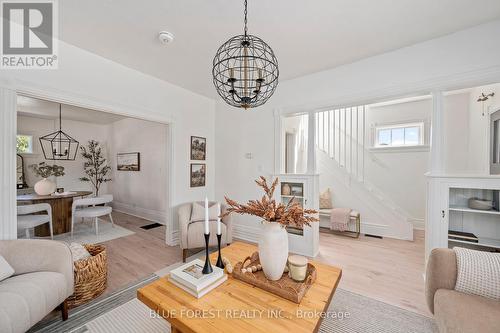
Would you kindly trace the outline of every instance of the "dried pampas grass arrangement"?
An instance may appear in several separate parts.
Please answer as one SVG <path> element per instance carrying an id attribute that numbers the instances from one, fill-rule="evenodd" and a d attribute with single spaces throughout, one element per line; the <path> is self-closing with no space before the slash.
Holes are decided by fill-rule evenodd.
<path id="1" fill-rule="evenodd" d="M 320 221 L 314 216 L 319 212 L 311 209 L 305 209 L 297 202 L 292 198 L 286 206 L 284 203 L 277 203 L 273 197 L 274 192 L 278 183 L 278 177 L 269 186 L 265 177 L 261 176 L 258 180 L 255 180 L 256 184 L 264 190 L 265 194 L 260 200 L 251 200 L 246 204 L 241 204 L 229 198 L 225 197 L 228 207 L 227 211 L 221 216 L 223 217 L 233 213 L 244 215 L 251 215 L 259 217 L 269 222 L 274 222 L 279 223 L 284 226 L 301 227 L 305 226 L 310 226 L 310 223 Z"/>

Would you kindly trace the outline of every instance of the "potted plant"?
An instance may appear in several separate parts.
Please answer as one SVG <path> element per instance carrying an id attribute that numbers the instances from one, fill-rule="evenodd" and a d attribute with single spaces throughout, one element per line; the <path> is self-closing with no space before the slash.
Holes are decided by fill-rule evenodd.
<path id="1" fill-rule="evenodd" d="M 44 161 L 37 164 L 33 164 L 29 166 L 38 177 L 42 177 L 42 179 L 35 184 L 34 188 L 35 192 L 39 195 L 48 195 L 54 193 L 57 187 L 56 183 L 48 179 L 51 176 L 59 177 L 64 175 L 64 167 L 56 165 L 47 165 Z"/>
<path id="2" fill-rule="evenodd" d="M 90 182 L 94 188 L 94 195 L 97 196 L 99 195 L 99 189 L 102 183 L 112 181 L 107 176 L 111 169 L 106 160 L 103 156 L 101 148 L 98 141 L 90 140 L 88 143 L 87 147 L 83 146 L 80 147 L 82 157 L 84 158 L 84 170 L 85 176 L 78 179 L 84 182 Z"/>
<path id="3" fill-rule="evenodd" d="M 256 184 L 264 190 L 265 194 L 260 200 L 251 200 L 246 204 L 240 204 L 235 201 L 225 197 L 228 207 L 223 216 L 233 213 L 244 214 L 256 216 L 262 219 L 264 230 L 258 244 L 260 262 L 264 273 L 267 278 L 271 280 L 279 280 L 284 272 L 288 256 L 288 238 L 286 226 L 299 227 L 310 226 L 310 223 L 320 221 L 315 216 L 317 211 L 310 209 L 305 209 L 297 202 L 293 198 L 286 205 L 281 202 L 277 203 L 273 197 L 274 192 L 278 183 L 278 178 L 269 186 L 265 177 L 260 176 L 260 179 L 256 180 Z"/>

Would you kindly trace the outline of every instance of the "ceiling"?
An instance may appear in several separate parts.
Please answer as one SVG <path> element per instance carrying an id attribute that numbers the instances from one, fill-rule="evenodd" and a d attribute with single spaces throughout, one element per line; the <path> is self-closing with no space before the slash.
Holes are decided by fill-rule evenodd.
<path id="1" fill-rule="evenodd" d="M 248 0 L 249 33 L 262 37 L 274 50 L 279 62 L 281 81 L 327 69 L 447 34 L 492 20 L 500 18 L 500 0 L 325 0 Z M 243 1 L 227 0 L 150 0 L 146 1 L 126 0 L 66 0 L 59 2 L 60 24 L 60 35 L 62 40 L 117 62 L 211 98 L 217 97 L 211 78 L 212 61 L 217 48 L 233 35 L 243 33 Z M 172 32 L 175 36 L 174 43 L 167 45 L 161 45 L 156 36 L 161 29 Z"/>
<path id="2" fill-rule="evenodd" d="M 47 119 L 58 119 L 59 115 L 59 103 L 23 96 L 17 96 L 17 103 L 18 115 L 21 116 L 33 117 Z M 125 118 L 125 117 L 109 113 L 63 104 L 62 107 L 62 119 L 78 121 L 97 124 L 110 124 Z"/>

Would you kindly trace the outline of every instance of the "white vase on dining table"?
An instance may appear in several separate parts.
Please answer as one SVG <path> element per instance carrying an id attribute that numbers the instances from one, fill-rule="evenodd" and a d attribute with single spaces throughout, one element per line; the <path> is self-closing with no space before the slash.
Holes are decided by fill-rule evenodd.
<path id="1" fill-rule="evenodd" d="M 55 192 L 57 186 L 56 183 L 46 178 L 44 178 L 36 183 L 35 182 L 34 188 L 35 192 L 39 195 L 49 195 Z"/>

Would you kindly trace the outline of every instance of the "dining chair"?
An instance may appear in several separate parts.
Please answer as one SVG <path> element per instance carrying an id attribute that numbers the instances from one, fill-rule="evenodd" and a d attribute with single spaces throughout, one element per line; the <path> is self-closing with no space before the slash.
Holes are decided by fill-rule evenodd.
<path id="1" fill-rule="evenodd" d="M 25 230 L 26 238 L 30 238 L 29 230 L 45 223 L 49 223 L 49 226 L 51 239 L 53 239 L 52 211 L 50 204 L 46 203 L 40 203 L 36 204 L 24 205 L 17 206 L 17 230 Z M 48 214 L 40 214 L 32 215 L 35 213 L 44 212 L 44 210 Z"/>
<path id="2" fill-rule="evenodd" d="M 73 238 L 73 234 L 75 219 L 80 218 L 94 218 L 96 235 L 98 235 L 98 217 L 108 215 L 110 219 L 112 226 L 114 227 L 113 219 L 111 214 L 112 212 L 112 207 L 104 205 L 113 201 L 113 195 L 103 195 L 98 197 L 78 199 L 73 201 L 72 208 L 71 236 Z"/>

